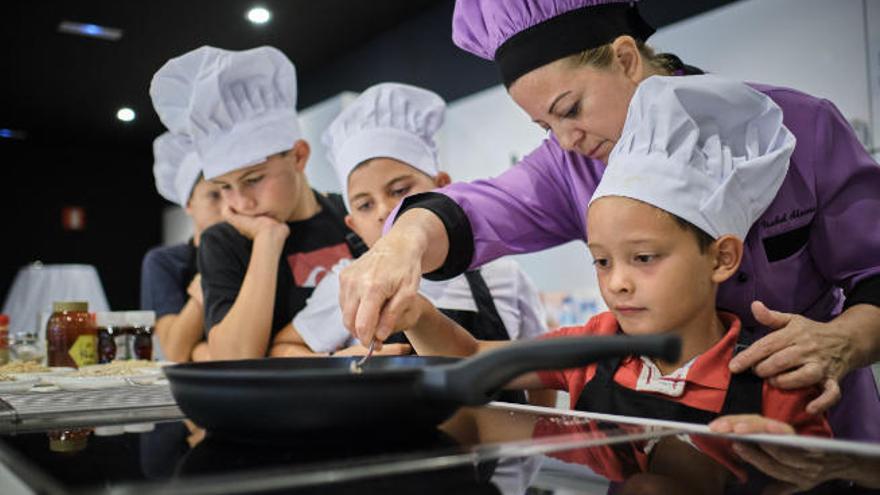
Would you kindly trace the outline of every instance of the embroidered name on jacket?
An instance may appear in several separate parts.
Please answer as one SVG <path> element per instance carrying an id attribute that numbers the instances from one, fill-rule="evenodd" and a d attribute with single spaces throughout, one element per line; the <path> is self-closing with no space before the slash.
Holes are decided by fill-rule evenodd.
<path id="1" fill-rule="evenodd" d="M 805 209 L 796 208 L 789 212 L 777 215 L 772 218 L 772 220 L 762 220 L 761 223 L 762 227 L 767 228 L 771 228 L 783 223 L 795 220 L 806 215 L 813 214 L 816 210 L 815 206 Z"/>
<path id="2" fill-rule="evenodd" d="M 321 280 L 339 260 L 352 258 L 350 252 L 345 242 L 335 245 L 308 252 L 294 253 L 287 258 L 295 284 L 300 287 L 314 288 Z"/>

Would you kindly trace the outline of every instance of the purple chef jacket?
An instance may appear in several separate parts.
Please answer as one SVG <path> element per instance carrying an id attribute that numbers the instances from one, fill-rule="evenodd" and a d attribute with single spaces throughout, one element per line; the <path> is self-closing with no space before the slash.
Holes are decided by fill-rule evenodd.
<path id="1" fill-rule="evenodd" d="M 788 173 L 774 201 L 748 232 L 740 272 L 720 286 L 717 305 L 740 316 L 746 326 L 757 326 L 750 309 L 752 300 L 762 300 L 770 309 L 799 314 L 818 321 L 827 321 L 842 311 L 845 292 L 848 303 L 865 302 L 880 305 L 880 169 L 856 138 L 850 126 L 832 103 L 791 89 L 754 84 L 754 88 L 770 96 L 784 111 L 784 124 L 798 139 Z M 406 198 L 400 210 L 423 206 L 438 214 L 445 223 L 450 239 L 450 253 L 444 266 L 427 278 L 448 278 L 504 255 L 533 252 L 586 237 L 586 208 L 604 170 L 604 164 L 574 152 L 566 152 L 552 136 L 515 166 L 496 178 L 449 185 L 438 193 Z M 844 397 L 829 416 L 836 437 L 880 441 L 880 400 L 870 368 L 853 371 L 841 381 Z"/>

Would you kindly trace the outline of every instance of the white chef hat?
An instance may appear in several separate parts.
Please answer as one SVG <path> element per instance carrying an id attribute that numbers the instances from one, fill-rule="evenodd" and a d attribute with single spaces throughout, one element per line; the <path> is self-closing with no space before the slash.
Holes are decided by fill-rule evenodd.
<path id="1" fill-rule="evenodd" d="M 191 139 L 204 169 L 205 178 L 211 179 L 235 170 L 265 161 L 269 156 L 288 150 L 302 136 L 296 111 L 297 82 L 294 66 L 283 53 L 273 47 L 261 47 L 243 51 L 230 51 L 204 46 L 167 62 L 152 78 L 150 93 L 154 107 L 162 122 L 172 133 L 186 135 Z"/>
<path id="2" fill-rule="evenodd" d="M 198 158 L 190 141 L 187 137 L 165 132 L 154 140 L 153 144 L 154 162 L 153 170 L 158 192 L 166 199 L 185 208 L 202 171 Z"/>
<path id="3" fill-rule="evenodd" d="M 744 240 L 752 225 L 768 207 L 775 197 L 789 168 L 789 160 L 796 143 L 795 137 L 783 124 L 782 110 L 767 96 L 741 83 L 723 79 L 713 75 L 682 77 L 651 77 L 641 83 L 631 101 L 622 134 L 610 155 L 608 165 L 590 203 L 605 196 L 625 196 L 645 202 L 686 220 L 715 238 L 729 233 Z"/>
<path id="4" fill-rule="evenodd" d="M 348 175 L 360 164 L 369 159 L 382 157 L 396 159 L 409 165 L 432 177 L 438 174 L 438 150 L 433 137 L 443 123 L 446 104 L 440 96 L 425 89 L 398 83 L 383 83 L 368 88 L 353 102 L 343 110 L 323 133 L 322 142 L 328 149 L 328 157 L 334 168 L 343 191 L 343 197 L 348 207 Z"/>

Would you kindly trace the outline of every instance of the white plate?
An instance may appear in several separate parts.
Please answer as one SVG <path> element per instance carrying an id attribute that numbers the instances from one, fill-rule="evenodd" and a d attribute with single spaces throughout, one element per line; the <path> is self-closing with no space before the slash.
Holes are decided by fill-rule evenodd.
<path id="1" fill-rule="evenodd" d="M 31 378 L 35 378 L 44 383 L 52 383 L 49 377 L 70 373 L 76 371 L 76 368 L 66 367 L 52 367 L 50 371 L 36 372 L 8 373 L 20 379 Z"/>
<path id="2" fill-rule="evenodd" d="M 90 376 L 86 377 L 72 376 L 53 376 L 48 379 L 62 390 L 84 390 L 108 388 L 124 386 L 128 383 L 125 376 Z"/>
<path id="3" fill-rule="evenodd" d="M 29 378 L 23 378 L 15 377 L 15 379 L 10 381 L 4 381 L 0 382 L 0 393 L 17 392 L 24 392 L 29 390 L 41 380 L 35 377 Z"/>
<path id="4" fill-rule="evenodd" d="M 152 364 L 133 368 L 130 369 L 131 373 L 126 375 L 94 375 L 97 376 L 114 376 L 136 377 L 142 375 L 156 375 L 161 374 L 161 367 L 176 363 L 168 361 L 160 361 L 158 362 L 152 362 Z M 85 371 L 100 370 L 108 366 L 106 362 L 105 364 L 88 365 L 80 368 L 79 371 Z"/>

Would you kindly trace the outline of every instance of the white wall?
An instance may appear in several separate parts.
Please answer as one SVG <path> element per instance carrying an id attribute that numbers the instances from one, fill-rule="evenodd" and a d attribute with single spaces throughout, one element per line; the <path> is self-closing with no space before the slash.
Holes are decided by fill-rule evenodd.
<path id="1" fill-rule="evenodd" d="M 193 228 L 191 220 L 183 208 L 176 206 L 167 206 L 163 211 L 163 216 L 162 220 L 163 224 L 163 245 L 171 245 L 185 242 L 193 235 Z"/>
<path id="2" fill-rule="evenodd" d="M 345 92 L 314 105 L 300 112 L 300 122 L 304 139 L 310 144 L 311 154 L 306 167 L 306 174 L 312 187 L 318 191 L 329 192 L 341 192 L 341 187 L 326 155 L 327 151 L 321 141 L 321 135 L 339 113 L 356 98 L 357 94 L 352 92 Z"/>
<path id="3" fill-rule="evenodd" d="M 833 101 L 849 120 L 857 119 L 867 126 L 872 122 L 867 59 L 865 8 L 872 4 L 874 23 L 878 24 L 877 0 L 748 0 L 737 2 L 660 30 L 650 39 L 650 45 L 659 50 L 676 53 L 687 63 L 718 74 L 741 80 L 791 87 Z"/>
<path id="4" fill-rule="evenodd" d="M 867 61 L 869 72 L 869 98 L 871 102 L 871 110 L 872 116 L 871 120 L 874 155 L 875 159 L 880 159 L 880 112 L 880 2 L 873 0 L 865 0 L 865 12 L 867 35 Z"/>

